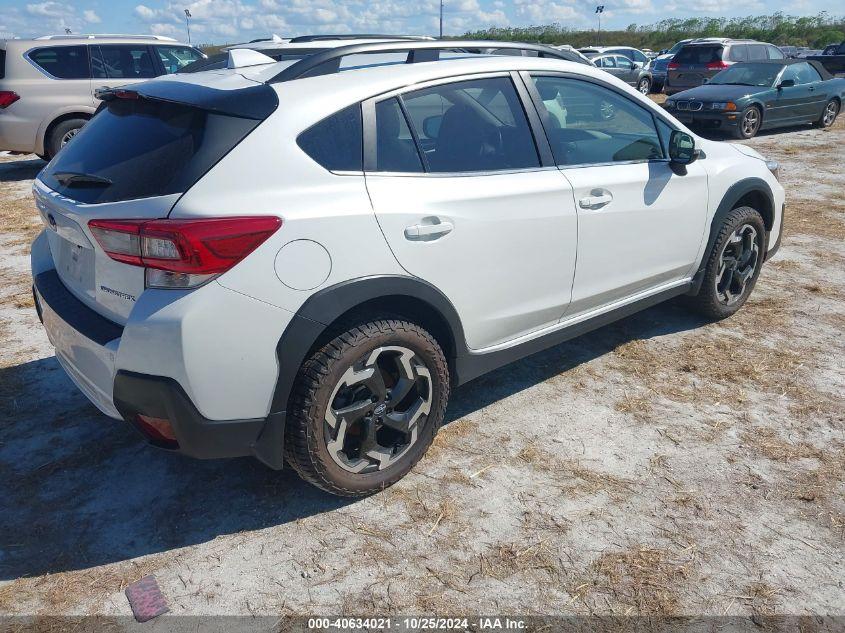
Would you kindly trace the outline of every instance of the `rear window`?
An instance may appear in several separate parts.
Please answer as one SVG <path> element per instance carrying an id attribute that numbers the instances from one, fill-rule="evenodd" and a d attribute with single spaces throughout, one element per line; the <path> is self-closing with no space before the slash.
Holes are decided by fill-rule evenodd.
<path id="1" fill-rule="evenodd" d="M 180 104 L 144 99 L 116 99 L 107 103 L 71 142 L 66 145 L 40 176 L 46 185 L 65 196 L 83 203 L 104 203 L 184 192 L 259 124 L 260 120 L 235 117 Z"/>
<path id="2" fill-rule="evenodd" d="M 28 57 L 36 65 L 53 77 L 60 79 L 86 79 L 90 78 L 88 54 L 87 46 L 80 45 L 76 46 L 58 46 L 38 48 L 29 52 Z"/>
<path id="3" fill-rule="evenodd" d="M 684 46 L 674 57 L 673 62 L 684 65 L 704 65 L 713 62 L 722 61 L 723 46 Z"/>

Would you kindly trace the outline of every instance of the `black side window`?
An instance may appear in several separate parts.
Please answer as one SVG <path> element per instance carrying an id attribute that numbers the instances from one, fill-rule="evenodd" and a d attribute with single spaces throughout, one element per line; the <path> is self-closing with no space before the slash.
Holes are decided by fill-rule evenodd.
<path id="1" fill-rule="evenodd" d="M 94 53 L 92 66 L 94 78 L 123 79 L 153 78 L 157 75 L 149 47 L 145 45 L 100 45 L 98 53 Z"/>
<path id="2" fill-rule="evenodd" d="M 5 49 L 0 49 L 0 79 L 3 79 L 5 76 L 5 63 L 6 53 Z"/>
<path id="3" fill-rule="evenodd" d="M 297 140 L 299 147 L 315 161 L 329 171 L 362 171 L 363 143 L 362 121 L 360 104 L 354 104 L 324 119 L 300 134 Z"/>
<path id="4" fill-rule="evenodd" d="M 433 172 L 471 172 L 518 169 L 536 167 L 540 164 L 532 133 L 513 84 L 509 78 L 499 77 L 450 83 L 407 93 L 402 98 L 411 123 L 424 153 L 429 170 Z"/>
<path id="5" fill-rule="evenodd" d="M 397 99 L 393 98 L 377 103 L 376 108 L 376 167 L 378 171 L 397 172 L 423 172 L 423 166 L 415 142 L 401 108 Z"/>
<path id="6" fill-rule="evenodd" d="M 46 72 L 58 79 L 86 79 L 90 78 L 87 46 L 82 45 L 77 46 L 63 46 L 47 47 L 35 49 L 28 54 L 29 59 Z"/>

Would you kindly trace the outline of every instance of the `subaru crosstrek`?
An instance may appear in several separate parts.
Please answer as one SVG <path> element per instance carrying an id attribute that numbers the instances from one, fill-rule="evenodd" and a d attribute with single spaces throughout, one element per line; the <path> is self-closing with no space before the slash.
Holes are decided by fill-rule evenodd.
<path id="1" fill-rule="evenodd" d="M 165 77 L 111 92 L 95 117 L 36 178 L 33 192 L 45 226 L 31 248 L 36 304 L 59 361 L 76 384 L 105 415 L 131 423 L 154 445 L 200 458 L 252 455 L 275 469 L 287 462 L 308 481 L 339 495 L 363 495 L 395 483 L 424 455 L 444 417 L 451 388 L 496 368 L 674 296 L 685 295 L 690 304 L 712 319 L 728 317 L 747 301 L 764 263 L 780 243 L 784 200 L 775 165 L 747 147 L 700 139 L 650 100 L 598 68 L 537 56 L 463 54 L 443 59 L 441 42 L 393 42 L 335 48 L 297 61 L 276 62 L 253 51 L 233 52 L 228 69 Z M 491 42 L 448 42 L 449 49 L 491 47 Z M 403 63 L 380 63 L 378 55 L 404 52 Z"/>

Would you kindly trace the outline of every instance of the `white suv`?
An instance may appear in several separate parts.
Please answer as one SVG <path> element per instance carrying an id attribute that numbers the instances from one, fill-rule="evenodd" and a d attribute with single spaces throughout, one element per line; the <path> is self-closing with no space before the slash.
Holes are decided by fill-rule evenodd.
<path id="1" fill-rule="evenodd" d="M 397 481 L 420 459 L 440 426 L 452 386 L 678 294 L 712 319 L 728 317 L 746 301 L 763 264 L 780 242 L 784 200 L 775 165 L 746 147 L 701 140 L 647 98 L 597 68 L 543 57 L 474 55 L 437 60 L 440 49 L 492 47 L 490 42 L 371 43 L 337 48 L 294 62 L 277 62 L 248 54 L 250 66 L 226 69 L 157 79 L 106 95 L 108 104 L 38 176 L 33 191 L 46 226 L 31 248 L 36 305 L 62 365 L 79 388 L 107 415 L 132 423 L 152 444 L 202 458 L 253 455 L 275 469 L 287 462 L 309 481 L 341 496 L 369 494 Z M 376 57 L 403 51 L 406 63 L 382 64 Z M 494 44 L 531 51 L 533 45 Z"/>

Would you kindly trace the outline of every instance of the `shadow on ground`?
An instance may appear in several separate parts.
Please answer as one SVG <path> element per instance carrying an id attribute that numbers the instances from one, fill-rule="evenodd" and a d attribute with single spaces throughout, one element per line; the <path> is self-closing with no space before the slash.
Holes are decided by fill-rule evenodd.
<path id="1" fill-rule="evenodd" d="M 5 182 L 17 182 L 34 179 L 40 170 L 46 165 L 45 161 L 36 158 L 34 159 L 7 161 L 0 162 L 0 183 Z"/>
<path id="2" fill-rule="evenodd" d="M 78 393 L 53 357 L 0 370 L 0 473 L 6 491 L 0 503 L 0 580 L 86 568 L 204 542 L 221 535 L 275 526 L 342 507 L 351 501 L 327 495 L 299 480 L 290 469 L 274 473 L 251 458 L 211 461 L 196 461 L 150 448 L 125 424 L 104 417 Z M 446 422 L 468 414 L 608 352 L 627 341 L 654 337 L 697 327 L 703 323 L 673 303 L 657 307 L 494 372 L 454 391 Z"/>
<path id="3" fill-rule="evenodd" d="M 705 138 L 718 141 L 737 140 L 732 132 L 727 132 L 706 128 L 694 127 L 693 130 L 699 135 Z M 772 129 L 762 130 L 755 137 L 761 137 L 776 136 L 789 133 L 813 130 L 814 128 L 808 124 L 802 125 L 776 128 Z"/>

